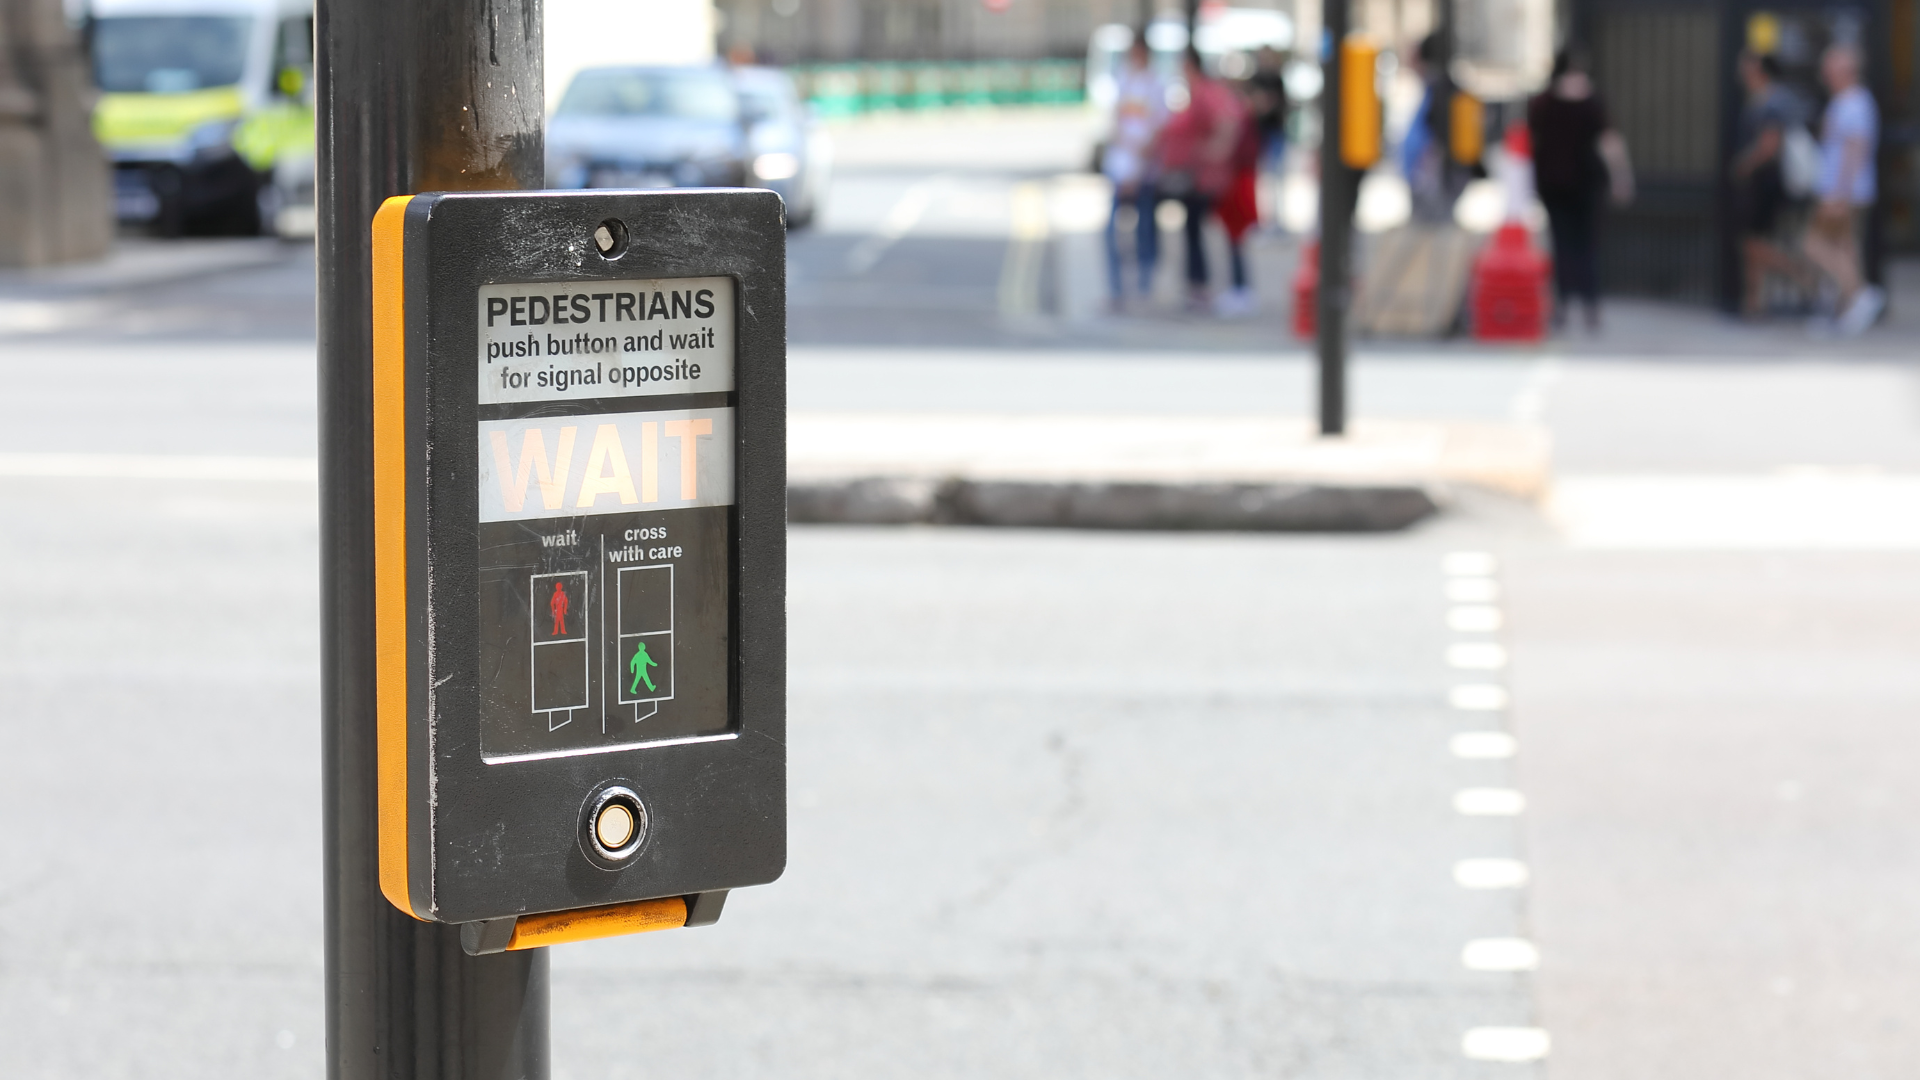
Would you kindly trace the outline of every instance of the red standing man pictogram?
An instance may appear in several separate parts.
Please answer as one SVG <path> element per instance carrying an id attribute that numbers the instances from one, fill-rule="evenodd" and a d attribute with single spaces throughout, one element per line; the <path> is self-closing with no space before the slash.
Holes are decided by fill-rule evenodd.
<path id="1" fill-rule="evenodd" d="M 566 635 L 565 617 L 569 609 L 569 601 L 563 587 L 562 582 L 556 580 L 549 605 L 554 620 L 552 634 L 557 637 Z"/>

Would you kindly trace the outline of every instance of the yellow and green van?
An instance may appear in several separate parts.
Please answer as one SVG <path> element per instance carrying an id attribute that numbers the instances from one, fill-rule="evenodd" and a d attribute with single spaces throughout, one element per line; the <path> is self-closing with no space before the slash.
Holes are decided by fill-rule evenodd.
<path id="1" fill-rule="evenodd" d="M 311 88 L 313 39 L 312 0 L 93 0 L 85 31 L 100 97 L 94 113 L 94 130 L 114 163 L 116 212 L 122 223 L 145 226 L 158 234 L 257 233 L 298 211 L 299 186 L 284 179 L 306 175 L 307 214 L 310 218 L 314 117 Z"/>

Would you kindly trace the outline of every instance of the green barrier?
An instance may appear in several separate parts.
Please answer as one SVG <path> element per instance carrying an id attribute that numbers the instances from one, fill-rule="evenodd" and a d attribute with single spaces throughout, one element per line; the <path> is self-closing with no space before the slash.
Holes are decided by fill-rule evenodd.
<path id="1" fill-rule="evenodd" d="M 953 71 L 955 90 L 951 103 L 960 106 L 986 106 L 992 104 L 990 71 L 985 66 L 976 64 L 956 65 Z"/>
<path id="2" fill-rule="evenodd" d="M 947 104 L 946 92 L 947 72 L 944 66 L 930 63 L 922 63 L 911 66 L 911 107 L 918 109 L 939 108 Z"/>
<path id="3" fill-rule="evenodd" d="M 793 72 L 799 93 L 809 102 L 817 115 L 827 118 L 836 118 L 856 115 L 863 111 L 860 73 L 856 65 L 828 65 L 819 67 L 796 68 Z"/>
<path id="4" fill-rule="evenodd" d="M 1071 61 L 1052 61 L 1033 65 L 1028 73 L 1030 100 L 1037 104 L 1066 104 L 1080 101 L 1084 98 L 1082 71 L 1082 65 Z"/>
<path id="5" fill-rule="evenodd" d="M 867 64 L 864 73 L 864 89 L 863 100 L 867 111 L 872 112 L 896 110 L 902 107 L 907 96 L 903 92 L 906 86 L 906 79 L 899 65 L 891 63 Z"/>
<path id="6" fill-rule="evenodd" d="M 988 65 L 988 76 L 991 103 L 998 105 L 1013 105 L 1026 103 L 1025 90 L 1025 67 L 1010 61 L 997 61 Z"/>
<path id="7" fill-rule="evenodd" d="M 821 118 L 840 118 L 875 112 L 916 111 L 955 107 L 1069 105 L 1085 101 L 1083 64 L 1075 60 L 1051 59 L 1047 60 L 941 61 L 880 61 L 800 65 L 789 70 L 801 95 Z"/>

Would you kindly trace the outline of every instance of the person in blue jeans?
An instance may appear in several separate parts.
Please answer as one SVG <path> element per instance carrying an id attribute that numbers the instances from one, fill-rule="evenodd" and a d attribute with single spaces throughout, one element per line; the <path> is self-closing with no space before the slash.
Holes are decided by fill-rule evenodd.
<path id="1" fill-rule="evenodd" d="M 1246 111 L 1237 94 L 1206 70 L 1204 59 L 1191 43 L 1185 51 L 1183 69 L 1189 100 L 1186 108 L 1172 116 L 1154 144 L 1163 194 L 1179 198 L 1185 209 L 1187 310 L 1196 314 L 1213 310 L 1203 232 L 1206 223 L 1233 182 L 1235 169 L 1234 156 L 1245 127 Z"/>
<path id="2" fill-rule="evenodd" d="M 1113 184 L 1113 204 L 1105 234 L 1111 307 L 1116 311 L 1124 310 L 1127 300 L 1119 229 L 1124 208 L 1132 207 L 1136 215 L 1134 254 L 1138 267 L 1138 296 L 1149 297 L 1158 254 L 1158 230 L 1155 213 L 1159 199 L 1152 168 L 1152 146 L 1167 118 L 1166 84 L 1150 69 L 1151 56 L 1143 35 L 1136 33 L 1117 79 L 1112 134 L 1102 157 L 1102 171 Z"/>

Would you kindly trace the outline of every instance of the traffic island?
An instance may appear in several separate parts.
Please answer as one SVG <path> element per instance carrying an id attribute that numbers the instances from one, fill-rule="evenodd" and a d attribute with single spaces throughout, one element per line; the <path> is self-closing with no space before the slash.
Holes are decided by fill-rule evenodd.
<path id="1" fill-rule="evenodd" d="M 1445 508 L 1457 487 L 1474 486 L 1530 500 L 1544 492 L 1550 471 L 1550 446 L 1545 431 L 1534 426 L 1378 421 L 1356 423 L 1348 437 L 1321 440 L 1308 422 L 1293 418 L 1225 417 L 795 414 L 789 424 L 789 520 L 794 523 L 923 524 L 1162 530 L 1377 532 L 1405 528 Z"/>

